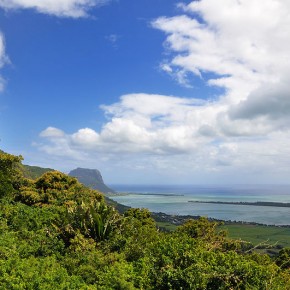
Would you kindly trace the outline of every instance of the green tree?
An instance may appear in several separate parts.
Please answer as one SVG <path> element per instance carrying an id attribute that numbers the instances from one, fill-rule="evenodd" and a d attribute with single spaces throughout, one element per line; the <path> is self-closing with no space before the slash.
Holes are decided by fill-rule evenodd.
<path id="1" fill-rule="evenodd" d="M 56 206 L 71 207 L 79 205 L 83 202 L 100 201 L 104 201 L 103 195 L 99 192 L 95 190 L 90 189 L 79 183 L 76 178 L 72 177 L 60 172 L 56 171 L 47 172 L 35 181 L 27 180 L 20 189 L 17 199 L 22 202 L 28 205 L 45 206 L 53 205 Z"/>
<path id="2" fill-rule="evenodd" d="M 0 152 L 0 199 L 4 198 L 4 197 L 8 198 L 12 198 L 17 190 L 19 190 L 21 183 L 22 178 L 21 177 L 22 175 L 20 170 L 19 170 L 22 158 L 21 156 L 16 156 L 2 152 Z"/>
<path id="3" fill-rule="evenodd" d="M 200 218 L 196 220 L 189 220 L 182 225 L 182 226 L 178 227 L 177 231 L 180 233 L 185 233 L 188 235 L 193 238 L 201 238 L 207 240 L 217 239 L 218 235 L 223 237 L 225 236 L 225 232 L 223 231 L 218 233 L 217 230 L 218 223 L 214 222 L 210 222 L 207 218 L 203 217 Z"/>
<path id="4" fill-rule="evenodd" d="M 130 208 L 124 213 L 124 217 L 126 218 L 130 218 L 136 220 L 138 220 L 142 226 L 146 226 L 144 225 L 156 228 L 156 223 L 151 214 L 149 210 L 147 209 L 141 208 L 143 209 L 135 208 Z"/>

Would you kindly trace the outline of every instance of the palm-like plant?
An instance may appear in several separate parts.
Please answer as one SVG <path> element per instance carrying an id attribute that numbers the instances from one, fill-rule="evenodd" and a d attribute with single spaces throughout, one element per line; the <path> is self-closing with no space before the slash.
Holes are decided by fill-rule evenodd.
<path id="1" fill-rule="evenodd" d="M 85 236 L 93 239 L 96 241 L 100 241 L 104 240 L 110 236 L 110 235 L 118 225 L 118 221 L 120 220 L 120 216 L 113 207 L 109 206 L 102 201 L 97 201 L 95 200 L 90 203 L 81 202 L 81 204 L 72 204 L 68 207 L 64 217 L 56 223 L 56 225 L 61 234 L 67 242 L 78 232 L 79 232 Z"/>

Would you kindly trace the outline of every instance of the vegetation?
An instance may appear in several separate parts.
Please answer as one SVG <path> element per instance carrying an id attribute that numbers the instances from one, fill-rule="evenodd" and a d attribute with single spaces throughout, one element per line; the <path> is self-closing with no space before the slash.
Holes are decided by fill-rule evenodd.
<path id="1" fill-rule="evenodd" d="M 290 249 L 286 248 L 282 249 L 277 258 L 273 259 L 264 254 L 253 253 L 251 244 L 229 238 L 224 230 L 218 230 L 218 223 L 211 222 L 204 218 L 188 221 L 172 232 L 159 231 L 149 211 L 145 209 L 129 209 L 123 214 L 118 213 L 113 206 L 107 204 L 102 194 L 83 186 L 74 178 L 56 171 L 45 173 L 36 180 L 26 179 L 20 171 L 22 158 L 0 152 L 0 289 L 174 289 L 290 289 Z"/>
<path id="2" fill-rule="evenodd" d="M 54 169 L 48 168 L 44 168 L 36 166 L 22 165 L 21 168 L 20 168 L 23 173 L 23 176 L 26 178 L 33 179 L 33 180 L 38 178 L 45 173 L 50 171 L 54 171 Z"/>
<path id="3" fill-rule="evenodd" d="M 290 227 L 266 226 L 261 225 L 239 224 L 227 224 L 220 227 L 225 230 L 227 230 L 230 237 L 236 239 L 242 238 L 242 239 L 250 242 L 255 245 L 263 243 L 274 245 L 281 247 L 290 247 Z"/>

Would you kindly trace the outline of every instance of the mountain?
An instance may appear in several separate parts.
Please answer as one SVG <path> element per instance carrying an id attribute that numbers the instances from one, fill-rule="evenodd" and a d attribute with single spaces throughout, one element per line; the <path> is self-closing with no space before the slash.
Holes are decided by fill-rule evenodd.
<path id="1" fill-rule="evenodd" d="M 99 191 L 106 194 L 111 193 L 115 193 L 115 191 L 107 186 L 104 182 L 101 174 L 99 170 L 95 169 L 78 168 L 69 172 L 69 175 L 77 178 L 79 182 L 84 184 L 86 186 Z"/>

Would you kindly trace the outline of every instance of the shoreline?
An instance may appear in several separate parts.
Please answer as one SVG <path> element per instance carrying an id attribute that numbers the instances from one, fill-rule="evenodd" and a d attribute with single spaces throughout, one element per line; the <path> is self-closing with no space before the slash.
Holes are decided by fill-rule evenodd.
<path id="1" fill-rule="evenodd" d="M 168 214 L 161 212 L 156 212 L 150 211 L 154 220 L 157 222 L 166 222 L 171 223 L 175 225 L 181 225 L 185 222 L 190 219 L 197 219 L 203 216 L 199 215 L 184 215 Z M 210 221 L 221 223 L 224 223 L 224 225 L 232 225 L 236 224 L 243 225 L 255 225 L 271 227 L 279 227 L 290 228 L 290 224 L 270 224 L 254 222 L 247 221 L 231 220 L 225 220 L 208 217 L 206 218 Z M 113 196 L 110 196 L 106 195 L 106 200 L 117 209 L 120 213 L 124 213 L 124 212 L 132 207 L 122 204 L 110 198 Z M 190 201 L 188 202 L 207 203 L 217 203 L 221 204 L 224 202 L 212 202 L 194 201 Z M 229 203 L 229 204 L 233 204 L 234 202 L 233 203 Z M 239 203 L 238 201 L 239 205 L 242 205 Z M 245 205 L 245 203 L 242 204 Z M 290 208 L 290 203 L 289 206 Z"/>
<path id="2" fill-rule="evenodd" d="M 255 206 L 259 206 L 278 207 L 290 207 L 290 203 L 276 202 L 264 202 L 260 201 L 254 202 L 235 202 L 217 201 L 202 201 L 190 200 L 187 202 L 196 203 L 215 204 L 235 205 L 240 205 Z"/>
<path id="3" fill-rule="evenodd" d="M 115 193 L 109 194 L 106 195 L 110 197 L 119 196 L 126 196 L 135 195 L 148 196 L 146 195 L 153 196 L 184 196 L 184 194 L 179 194 L 163 193 L 146 193 L 124 192 L 119 192 Z"/>
<path id="4" fill-rule="evenodd" d="M 181 225 L 188 220 L 193 219 L 198 219 L 202 217 L 203 216 L 185 215 L 172 215 L 160 212 L 151 212 L 153 219 L 157 222 L 168 222 L 178 226 L 179 225 Z M 223 220 L 207 217 L 206 218 L 210 221 L 215 222 L 222 223 L 225 225 L 232 225 L 236 224 L 243 225 L 253 225 L 260 226 L 273 227 L 286 228 L 290 228 L 290 224 L 280 225 L 270 224 L 266 224 L 254 222 L 239 221 L 227 220 Z"/>

